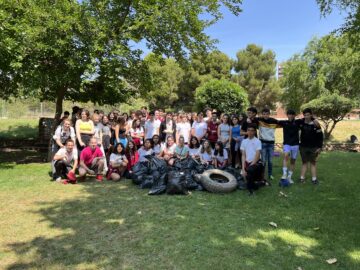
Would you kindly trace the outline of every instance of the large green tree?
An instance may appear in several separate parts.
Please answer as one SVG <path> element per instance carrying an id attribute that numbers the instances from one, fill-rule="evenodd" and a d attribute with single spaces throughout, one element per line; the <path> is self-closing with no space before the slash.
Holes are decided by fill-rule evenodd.
<path id="1" fill-rule="evenodd" d="M 212 79 L 196 89 L 195 99 L 198 109 L 202 110 L 208 107 L 215 109 L 220 112 L 231 113 L 236 113 L 238 114 L 245 110 L 248 105 L 248 96 L 245 90 L 237 84 L 225 79 L 218 80 L 216 79 Z"/>
<path id="2" fill-rule="evenodd" d="M 266 51 L 263 51 L 262 47 L 250 43 L 244 50 L 240 50 L 237 54 L 237 60 L 235 63 L 235 69 L 238 74 L 234 75 L 233 80 L 243 87 L 248 93 L 250 104 L 260 108 L 268 107 L 273 108 L 280 97 L 281 89 L 275 77 L 276 69 L 276 61 L 274 52 L 270 50 Z"/>
<path id="3" fill-rule="evenodd" d="M 178 100 L 180 95 L 179 90 L 179 86 L 184 76 L 184 72 L 180 65 L 172 58 L 168 58 L 164 59 L 161 57 L 154 54 L 150 54 L 145 57 L 145 61 L 149 68 L 151 79 L 153 83 L 153 87 L 149 90 L 146 96 L 149 104 L 152 109 L 161 107 L 172 108 Z"/>
<path id="4" fill-rule="evenodd" d="M 220 8 L 222 4 L 237 15 L 240 11 L 241 0 L 209 0 L 205 1 L 173 0 L 88 0 L 79 1 L 23 0 L 15 1 L 5 0 L 0 2 L 0 82 L 4 90 L 0 94 L 4 98 L 11 96 L 33 96 L 56 101 L 56 117 L 59 118 L 62 111 L 62 100 L 67 99 L 84 101 L 90 100 L 102 103 L 117 103 L 137 94 L 143 89 L 148 89 L 149 75 L 147 67 L 141 59 L 141 51 L 132 49 L 134 42 L 144 41 L 154 53 L 173 57 L 183 63 L 188 53 L 202 52 L 212 48 L 214 42 L 203 30 L 223 17 Z M 201 16 L 206 13 L 207 17 Z"/>
<path id="5" fill-rule="evenodd" d="M 284 65 L 284 75 L 281 81 L 284 90 L 283 101 L 286 107 L 299 111 L 301 105 L 320 96 L 325 92 L 332 93 L 338 92 L 342 96 L 352 99 L 358 104 L 360 100 L 360 53 L 352 49 L 346 36 L 341 36 L 329 35 L 319 39 L 316 38 L 310 41 L 303 54 L 295 56 Z"/>

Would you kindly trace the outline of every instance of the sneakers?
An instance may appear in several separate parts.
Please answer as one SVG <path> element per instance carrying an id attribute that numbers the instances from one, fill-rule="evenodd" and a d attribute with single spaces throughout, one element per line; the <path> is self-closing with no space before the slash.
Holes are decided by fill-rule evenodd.
<path id="1" fill-rule="evenodd" d="M 288 178 L 288 180 L 290 184 L 294 184 L 294 181 L 290 178 Z"/>
<path id="2" fill-rule="evenodd" d="M 318 185 L 319 183 L 320 182 L 316 179 L 312 180 L 312 182 L 314 185 Z"/>
<path id="3" fill-rule="evenodd" d="M 269 180 L 274 180 L 274 178 L 271 174 L 269 177 Z"/>
<path id="4" fill-rule="evenodd" d="M 103 175 L 102 174 L 98 174 L 96 177 L 96 181 L 101 182 L 103 181 Z"/>

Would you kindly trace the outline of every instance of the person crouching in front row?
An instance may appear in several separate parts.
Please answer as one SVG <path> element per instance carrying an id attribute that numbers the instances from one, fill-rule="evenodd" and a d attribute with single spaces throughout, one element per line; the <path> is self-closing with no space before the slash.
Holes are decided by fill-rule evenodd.
<path id="1" fill-rule="evenodd" d="M 97 145 L 97 139 L 93 137 L 92 137 L 89 142 L 89 146 L 85 147 L 82 151 L 80 157 L 80 161 L 79 176 L 83 179 L 85 178 L 86 174 L 96 175 L 96 180 L 100 182 L 104 179 L 102 174 L 103 172 L 105 159 L 103 154 L 99 147 Z"/>
<path id="2" fill-rule="evenodd" d="M 242 157 L 242 174 L 247 182 L 247 187 L 251 195 L 254 190 L 258 189 L 259 185 L 265 185 L 264 176 L 264 167 L 260 159 L 261 147 L 262 147 L 261 142 L 258 138 L 255 137 L 256 131 L 256 126 L 249 124 L 247 128 L 247 139 L 243 140 L 241 145 Z"/>

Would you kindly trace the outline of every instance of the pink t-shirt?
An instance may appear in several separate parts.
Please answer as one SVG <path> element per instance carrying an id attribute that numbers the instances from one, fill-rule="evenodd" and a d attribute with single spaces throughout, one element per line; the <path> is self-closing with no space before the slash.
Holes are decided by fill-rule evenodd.
<path id="1" fill-rule="evenodd" d="M 101 151 L 99 147 L 96 147 L 94 151 L 93 152 L 89 146 L 85 148 L 81 151 L 80 160 L 84 161 L 85 165 L 87 166 L 91 165 L 94 158 L 97 157 L 103 157 L 103 153 Z"/>

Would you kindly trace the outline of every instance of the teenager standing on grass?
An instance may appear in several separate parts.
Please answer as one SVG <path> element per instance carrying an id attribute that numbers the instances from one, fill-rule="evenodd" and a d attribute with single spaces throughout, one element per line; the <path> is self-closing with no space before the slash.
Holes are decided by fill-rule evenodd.
<path id="1" fill-rule="evenodd" d="M 300 138 L 300 152 L 302 160 L 302 164 L 300 180 L 303 184 L 305 181 L 305 177 L 308 165 L 310 167 L 312 178 L 312 184 L 318 184 L 317 173 L 317 159 L 322 149 L 323 145 L 323 133 L 320 126 L 314 121 L 311 109 L 308 108 L 303 111 L 304 118 L 300 120 L 299 125 L 301 133 Z"/>
<path id="2" fill-rule="evenodd" d="M 75 125 L 76 133 L 77 138 L 80 149 L 84 149 L 89 143 L 91 137 L 93 136 L 94 132 L 94 125 L 92 120 L 90 120 L 90 114 L 88 110 L 83 109 L 81 112 L 81 118 L 77 120 Z"/>
<path id="3" fill-rule="evenodd" d="M 203 113 L 201 112 L 199 112 L 196 117 L 196 119 L 193 123 L 192 126 L 191 135 L 197 137 L 200 142 L 205 139 L 205 137 L 207 130 L 207 123 L 203 121 Z"/>
<path id="4" fill-rule="evenodd" d="M 144 126 L 145 134 L 145 139 L 153 139 L 151 138 L 155 135 L 159 135 L 160 124 L 161 124 L 160 120 L 156 119 L 155 118 L 155 114 L 154 112 L 150 112 L 149 115 L 150 119 L 146 121 L 146 122 Z"/>
<path id="5" fill-rule="evenodd" d="M 243 139 L 243 135 L 242 137 L 240 133 L 241 130 L 240 121 L 239 117 L 235 115 L 235 116 L 232 117 L 232 121 L 231 140 L 230 146 L 231 152 L 231 157 L 232 161 L 231 163 L 233 168 L 237 167 L 236 166 L 236 158 L 239 157 L 240 163 L 241 166 L 241 153 L 240 149 L 241 143 Z"/>
<path id="6" fill-rule="evenodd" d="M 53 147 L 53 153 L 55 153 L 61 148 L 65 147 L 65 143 L 68 139 L 72 139 L 74 142 L 76 137 L 74 128 L 71 125 L 71 121 L 68 119 L 64 119 L 61 126 L 60 124 L 57 128 L 53 137 L 54 142 Z"/>
<path id="7" fill-rule="evenodd" d="M 185 114 L 180 114 L 179 117 L 179 123 L 176 124 L 176 143 L 179 143 L 179 139 L 181 135 L 182 136 L 184 137 L 185 144 L 189 144 L 190 142 L 191 130 L 191 126 Z"/>
<path id="8" fill-rule="evenodd" d="M 256 131 L 255 133 L 255 137 L 257 137 L 258 121 L 256 117 L 257 113 L 257 109 L 254 107 L 249 107 L 247 110 L 247 116 L 246 121 L 244 120 L 242 125 L 241 126 L 241 135 L 247 138 L 247 128 L 250 123 L 251 125 L 251 126 L 255 127 Z"/>
<path id="9" fill-rule="evenodd" d="M 295 182 L 293 182 L 292 177 L 295 167 L 296 160 L 299 150 L 299 124 L 301 120 L 296 120 L 295 118 L 296 114 L 294 110 L 288 109 L 287 114 L 288 120 L 281 120 L 277 123 L 283 128 L 283 150 L 284 154 L 283 165 L 283 172 L 282 179 L 287 179 L 291 184 Z M 288 168 L 288 166 L 290 160 L 290 164 Z"/>
<path id="10" fill-rule="evenodd" d="M 274 118 L 270 117 L 270 110 L 266 108 L 262 110 L 262 117 L 257 118 L 259 129 L 259 138 L 262 144 L 261 157 L 264 167 L 268 166 L 268 179 L 273 180 L 274 178 L 272 174 L 273 165 L 272 162 L 274 150 L 275 138 L 275 131 L 278 126 L 279 128 L 278 121 Z"/>
<path id="11" fill-rule="evenodd" d="M 230 118 L 228 114 L 224 114 L 221 119 L 221 123 L 222 122 L 218 127 L 217 132 L 218 136 L 218 140 L 222 142 L 223 147 L 229 154 L 230 147 L 231 129 L 230 122 Z"/>
<path id="12" fill-rule="evenodd" d="M 218 140 L 219 136 L 219 130 L 218 132 L 219 125 L 216 112 L 212 112 L 211 119 L 208 120 L 207 125 L 207 139 L 210 143 L 212 148 L 216 147 L 215 146 L 215 144 Z"/>

